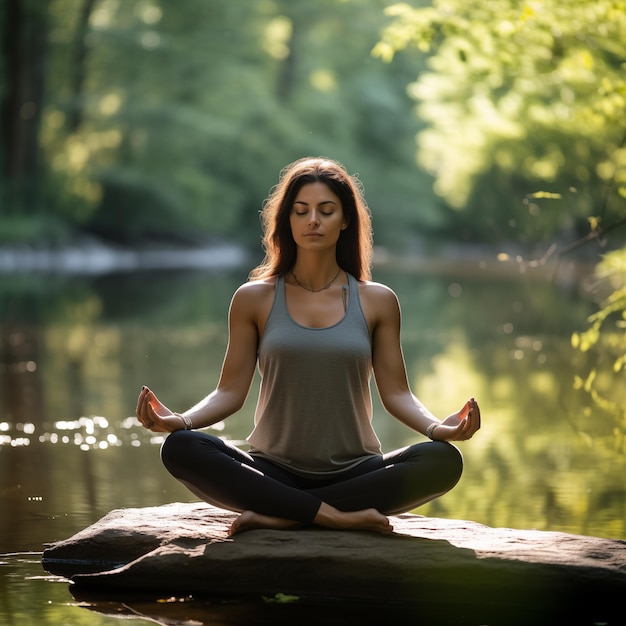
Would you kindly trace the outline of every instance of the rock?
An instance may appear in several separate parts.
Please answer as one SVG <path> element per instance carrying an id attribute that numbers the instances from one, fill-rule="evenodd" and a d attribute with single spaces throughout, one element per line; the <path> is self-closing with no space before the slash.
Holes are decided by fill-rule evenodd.
<path id="1" fill-rule="evenodd" d="M 48 546 L 42 557 L 45 570 L 71 579 L 75 590 L 118 594 L 143 593 L 222 598 L 297 598 L 303 601 L 330 601 L 432 610 L 442 621 L 447 613 L 479 620 L 499 615 L 515 615 L 525 622 L 536 617 L 560 619 L 570 615 L 604 623 L 623 612 L 621 607 L 626 589 L 626 542 L 555 532 L 493 528 L 469 521 L 438 519 L 409 514 L 391 517 L 395 532 L 391 536 L 359 531 L 337 531 L 314 528 L 289 531 L 253 530 L 228 538 L 227 531 L 236 515 L 202 503 L 172 504 L 159 507 L 115 510 L 91 526 L 68 539 Z"/>

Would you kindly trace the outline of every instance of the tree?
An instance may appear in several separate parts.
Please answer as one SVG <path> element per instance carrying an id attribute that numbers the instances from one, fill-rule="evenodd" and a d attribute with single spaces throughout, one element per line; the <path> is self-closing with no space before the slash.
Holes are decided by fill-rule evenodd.
<path id="1" fill-rule="evenodd" d="M 588 318 L 588 327 L 585 331 L 572 333 L 572 344 L 573 348 L 589 355 L 589 362 L 587 372 L 575 376 L 574 386 L 590 399 L 595 410 L 600 410 L 610 421 L 612 428 L 604 430 L 614 442 L 617 449 L 626 453 L 626 411 L 624 375 L 626 368 L 626 249 L 611 252 L 606 255 L 597 268 L 597 290 L 602 294 L 599 309 Z"/>
<path id="2" fill-rule="evenodd" d="M 428 69 L 410 86 L 427 126 L 418 136 L 420 161 L 435 177 L 435 190 L 454 208 L 465 209 L 467 230 L 486 223 L 497 238 L 514 235 L 532 242 L 553 239 L 558 231 L 573 224 L 582 238 L 569 249 L 599 238 L 626 221 L 626 8 L 626 1 L 546 0 L 542 2 L 507 0 L 468 2 L 461 0 L 435 0 L 432 7 L 417 8 L 404 4 L 393 5 L 386 10 L 393 19 L 375 50 L 377 55 L 389 61 L 401 50 L 413 47 L 428 55 Z M 575 386 L 589 394 L 596 410 L 600 408 L 612 418 L 619 448 L 624 448 L 626 421 L 622 380 L 626 362 L 626 291 L 623 283 L 626 248 L 607 255 L 597 270 L 609 286 L 586 331 L 572 334 L 572 345 L 584 352 L 595 353 L 596 361 L 590 365 L 588 374 L 576 377 Z M 519 200 L 512 208 L 503 199 L 513 196 Z"/>
<path id="3" fill-rule="evenodd" d="M 9 207 L 14 214 L 23 215 L 39 210 L 39 188 L 41 173 L 41 160 L 39 136 L 45 89 L 46 46 L 48 27 L 47 13 L 49 1 L 38 2 L 34 0 L 15 0 L 6 4 L 0 23 L 2 30 L 2 54 L 4 58 L 4 87 L 0 100 L 0 131 L 3 139 L 4 149 L 1 166 L 1 180 L 4 184 L 2 196 L 3 204 Z"/>
<path id="4" fill-rule="evenodd" d="M 452 207 L 466 210 L 469 224 L 487 225 L 498 239 L 526 231 L 535 240 L 571 225 L 581 228 L 592 215 L 596 224 L 608 224 L 624 215 L 626 192 L 626 81 L 623 74 L 626 55 L 626 5 L 623 1 L 547 0 L 542 2 L 507 0 L 468 2 L 464 0 L 435 0 L 432 7 L 418 8 L 400 3 L 386 9 L 392 19 L 375 51 L 378 56 L 390 61 L 399 51 L 414 47 L 428 55 L 428 69 L 409 88 L 427 125 L 418 135 L 420 161 L 435 178 L 435 190 Z M 537 198 L 535 191 L 549 191 Z M 518 198 L 512 207 L 508 198 Z"/>
<path id="5" fill-rule="evenodd" d="M 73 228 L 130 243 L 153 238 L 195 240 L 211 237 L 233 237 L 258 247 L 259 223 L 255 217 L 281 166 L 308 153 L 336 157 L 364 180 L 375 217 L 378 242 L 396 244 L 413 228 L 440 223 L 441 215 L 430 191 L 430 179 L 414 162 L 413 137 L 419 126 L 405 89 L 414 67 L 412 56 L 390 67 L 371 56 L 381 25 L 383 0 L 322 0 L 316 2 L 277 0 L 261 3 L 252 0 L 188 0 L 184 3 L 167 0 L 50 0 L 37 6 L 38 16 L 48 27 L 39 37 L 45 44 L 46 83 L 40 108 L 41 127 L 36 144 L 42 167 L 38 183 L 45 210 Z M 8 67 L 16 63 L 14 50 L 4 51 Z M 4 172 L 3 181 L 14 185 L 14 173 Z M 7 208 L 0 207 L 4 239 Z"/>

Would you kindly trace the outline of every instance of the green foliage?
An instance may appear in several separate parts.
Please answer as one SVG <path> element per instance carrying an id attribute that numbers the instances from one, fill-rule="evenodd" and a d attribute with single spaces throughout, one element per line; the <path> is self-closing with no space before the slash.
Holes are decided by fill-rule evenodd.
<path id="1" fill-rule="evenodd" d="M 59 221 L 127 242 L 149 237 L 203 238 L 224 236 L 259 245 L 258 211 L 281 166 L 306 154 L 322 154 L 341 160 L 364 181 L 379 245 L 402 247 L 419 233 L 480 241 L 516 240 L 528 244 L 551 242 L 557 232 L 586 233 L 590 214 L 609 226 L 623 211 L 626 188 L 626 90 L 622 67 L 626 49 L 624 2 L 573 0 L 517 3 L 511 0 L 417 2 L 388 6 L 384 0 L 267 0 L 185 0 L 52 0 L 24 5 L 49 36 L 36 61 L 46 68 L 39 137 L 41 176 L 39 180 L 0 181 L 2 189 L 25 191 L 19 207 L 4 194 L 0 214 L 54 215 Z M 8 58 L 0 75 L 0 85 L 8 85 L 9 69 L 20 60 Z M 0 26 L 12 28 L 0 12 Z"/>
<path id="2" fill-rule="evenodd" d="M 416 65 L 410 58 L 391 67 L 371 57 L 383 18 L 380 0 L 267 1 L 189 0 L 182 4 L 173 0 L 51 0 L 48 6 L 49 41 L 45 61 L 48 71 L 40 137 L 47 181 L 55 181 L 46 197 L 47 208 L 72 225 L 130 243 L 148 237 L 206 238 L 226 236 L 259 245 L 259 211 L 282 166 L 306 154 L 323 154 L 340 160 L 366 182 L 369 200 L 376 213 L 378 242 L 402 241 L 405 232 L 421 225 L 441 224 L 441 213 L 432 195 L 430 178 L 415 163 L 413 138 L 419 127 L 406 88 Z"/>
<path id="3" fill-rule="evenodd" d="M 626 445 L 626 406 L 624 399 L 626 364 L 626 248 L 619 251 L 608 253 L 598 267 L 597 272 L 598 280 L 605 285 L 608 293 L 601 303 L 600 309 L 588 318 L 589 326 L 585 331 L 573 333 L 571 338 L 572 346 L 583 353 L 589 353 L 592 357 L 587 376 L 576 375 L 574 382 L 574 387 L 581 390 L 590 397 L 596 407 L 600 408 L 614 420 L 616 434 L 619 434 L 621 443 Z"/>
<path id="4" fill-rule="evenodd" d="M 435 191 L 453 207 L 467 209 L 474 219 L 486 220 L 498 237 L 511 232 L 511 223 L 517 228 L 536 220 L 547 237 L 574 220 L 583 223 L 588 215 L 602 213 L 607 222 L 624 211 L 626 192 L 626 82 L 624 75 L 626 52 L 626 3 L 609 0 L 550 0 L 543 2 L 500 0 L 469 2 L 462 0 L 435 0 L 432 7 L 418 8 L 400 3 L 386 9 L 392 19 L 374 53 L 388 61 L 399 51 L 415 48 L 428 55 L 428 67 L 410 87 L 411 96 L 419 103 L 419 113 L 428 126 L 418 134 L 420 163 L 435 177 Z M 565 201 L 549 204 L 521 201 L 537 189 L 563 195 Z"/>
<path id="5" fill-rule="evenodd" d="M 572 343 L 574 347 L 584 352 L 593 348 L 599 341 L 601 329 L 611 323 L 613 330 L 618 329 L 617 336 L 623 335 L 622 343 L 611 341 L 613 345 L 623 348 L 624 353 L 626 353 L 626 335 L 620 330 L 626 326 L 626 249 L 607 253 L 602 262 L 598 266 L 596 273 L 599 281 L 607 285 L 608 294 L 601 304 L 601 309 L 588 318 L 589 327 L 584 333 L 574 333 L 572 337 Z M 615 372 L 621 371 L 624 365 L 624 355 L 622 354 L 615 361 L 613 367 Z"/>
<path id="6" fill-rule="evenodd" d="M 296 603 L 300 601 L 300 597 L 293 595 L 281 593 L 279 592 L 270 597 L 271 596 L 263 596 L 262 598 L 265 603 L 272 604 L 289 604 Z"/>
<path id="7" fill-rule="evenodd" d="M 70 235 L 67 223 L 53 215 L 34 214 L 36 215 L 21 215 L 8 218 L 0 215 L 0 244 L 15 244 L 19 245 L 36 241 L 54 245 L 64 243 Z"/>
<path id="8" fill-rule="evenodd" d="M 416 48 L 427 57 L 427 70 L 409 87 L 426 127 L 418 133 L 418 161 L 434 176 L 436 192 L 452 207 L 459 209 L 458 225 L 467 238 L 515 239 L 528 244 L 550 242 L 563 231 L 584 243 L 601 237 L 626 221 L 626 26 L 626 1 L 547 0 L 543 2 L 508 0 L 469 2 L 465 0 L 434 0 L 432 6 L 418 8 L 405 3 L 390 6 L 386 12 L 392 19 L 374 52 L 378 57 L 390 62 L 400 52 Z M 623 377 L 626 360 L 626 293 L 623 250 L 606 256 L 599 269 L 611 278 L 599 310 L 590 317 L 587 331 L 572 334 L 572 345 L 590 357 L 587 375 L 576 375 L 575 386 L 592 401 L 585 411 L 603 410 L 614 426 L 618 448 L 622 450 L 626 428 L 626 406 Z"/>

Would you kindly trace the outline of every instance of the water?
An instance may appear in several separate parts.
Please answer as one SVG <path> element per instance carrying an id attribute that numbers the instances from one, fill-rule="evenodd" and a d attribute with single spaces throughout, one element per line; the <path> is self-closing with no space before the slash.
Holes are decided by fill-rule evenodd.
<path id="1" fill-rule="evenodd" d="M 297 608 L 212 604 L 178 598 L 118 603 L 109 599 L 74 599 L 67 582 L 45 574 L 39 563 L 44 544 L 71 536 L 115 508 L 148 506 L 194 499 L 159 465 L 158 452 L 162 439 L 139 428 L 132 416 L 139 388 L 146 383 L 174 410 L 183 410 L 214 388 L 226 343 L 226 317 L 231 293 L 246 277 L 247 268 L 228 271 L 172 271 L 83 276 L 29 274 L 0 276 L 0 498 L 0 624 L 79 624 L 89 626 L 117 623 L 122 617 L 134 624 L 239 624 L 320 621 L 344 624 L 341 607 L 308 609 L 305 617 Z M 459 407 L 470 394 L 479 398 L 484 418 L 483 429 L 472 441 L 460 444 L 466 460 L 466 473 L 453 492 L 419 510 L 424 515 L 467 519 L 494 526 L 551 530 L 626 539 L 626 470 L 616 419 L 595 409 L 584 392 L 573 388 L 574 376 L 588 371 L 592 357 L 572 351 L 570 333 L 582 329 L 594 306 L 584 290 L 584 277 L 563 267 L 552 281 L 546 272 L 495 272 L 490 268 L 468 263 L 455 267 L 378 267 L 374 277 L 394 287 L 403 305 L 403 343 L 410 381 L 416 393 L 434 413 L 442 417 Z M 408 444 L 418 437 L 384 413 L 376 401 L 375 427 L 386 450 Z M 244 409 L 221 426 L 220 435 L 242 442 L 250 430 L 257 380 Z M 626 386 L 610 383 L 605 386 L 614 401 L 626 405 Z"/>

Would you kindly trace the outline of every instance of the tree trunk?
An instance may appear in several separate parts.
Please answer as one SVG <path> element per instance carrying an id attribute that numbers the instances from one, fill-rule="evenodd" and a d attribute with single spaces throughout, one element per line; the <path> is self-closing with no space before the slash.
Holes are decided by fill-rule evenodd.
<path id="1" fill-rule="evenodd" d="M 47 15 L 49 0 L 12 0 L 6 5 L 5 13 L 2 52 L 6 62 L 6 91 L 0 103 L 0 119 L 4 148 L 2 164 L 2 178 L 6 180 L 9 213 L 27 213 L 37 209 L 40 172 L 40 157 L 39 134 L 43 104 L 45 81 L 45 66 L 48 28 Z"/>
<path id="2" fill-rule="evenodd" d="M 74 54 L 73 55 L 74 66 L 72 69 L 71 92 L 71 107 L 68 114 L 67 121 L 67 129 L 69 133 L 73 133 L 77 131 L 81 124 L 83 119 L 83 104 L 84 100 L 82 94 L 86 73 L 86 64 L 88 49 L 86 42 L 89 20 L 96 0 L 84 0 L 80 11 L 78 23 L 76 29 Z"/>

